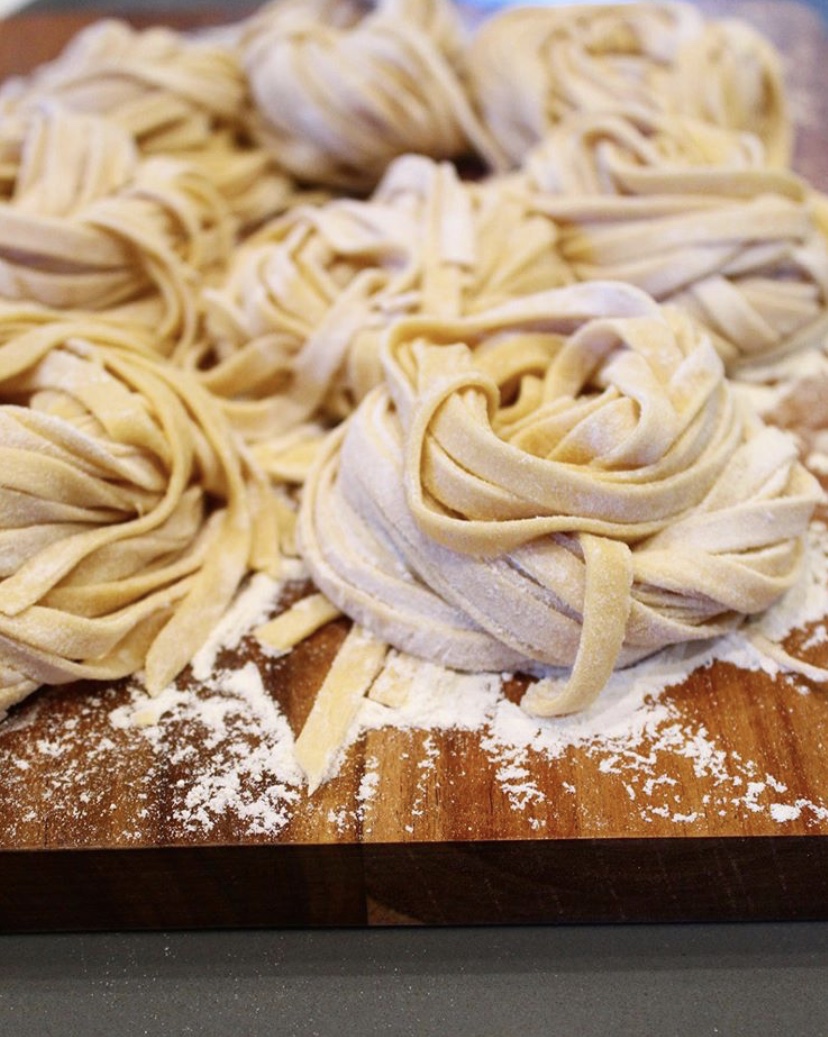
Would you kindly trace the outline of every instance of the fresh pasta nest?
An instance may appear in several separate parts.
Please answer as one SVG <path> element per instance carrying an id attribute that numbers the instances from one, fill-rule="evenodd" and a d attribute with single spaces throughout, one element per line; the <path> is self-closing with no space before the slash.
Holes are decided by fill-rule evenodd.
<path id="1" fill-rule="evenodd" d="M 610 112 L 618 105 L 633 105 L 642 112 L 694 116 L 726 129 L 754 131 L 765 143 L 771 163 L 784 166 L 790 159 L 791 137 L 780 63 L 775 50 L 749 26 L 733 19 L 709 24 L 693 4 L 678 2 L 521 6 L 492 17 L 475 37 L 468 57 L 470 92 L 496 140 L 516 165 L 568 114 L 575 111 Z"/>
<path id="2" fill-rule="evenodd" d="M 275 0 L 254 17 L 242 38 L 242 58 L 259 112 L 257 135 L 277 154 L 284 166 L 301 179 L 359 191 L 375 186 L 389 161 L 406 152 L 418 152 L 440 159 L 475 154 L 494 169 L 504 167 L 505 159 L 474 111 L 464 89 L 459 29 L 452 6 L 444 0 L 381 0 L 369 5 L 353 0 Z"/>
<path id="3" fill-rule="evenodd" d="M 233 423 L 252 441 L 279 434 L 309 419 L 340 420 L 381 380 L 380 343 L 389 322 L 410 313 L 429 313 L 449 317 L 475 311 L 540 288 L 565 284 L 571 276 L 558 254 L 554 224 L 530 210 L 529 201 L 492 184 L 463 183 L 453 166 L 416 155 L 395 160 L 369 201 L 337 199 L 320 206 L 299 206 L 252 237 L 235 255 L 223 284 L 204 292 L 211 356 L 194 358 L 207 387 L 226 400 Z"/>
<path id="4" fill-rule="evenodd" d="M 79 32 L 58 58 L 34 71 L 29 77 L 9 80 L 0 91 L 0 109 L 7 115 L 47 101 L 59 104 L 64 110 L 107 117 L 135 139 L 142 151 L 166 154 L 213 147 L 217 132 L 242 125 L 248 96 L 244 75 L 235 54 L 226 47 L 192 39 L 161 26 L 140 32 L 120 20 L 104 19 Z"/>
<path id="5" fill-rule="evenodd" d="M 532 207 L 547 214 L 559 230 L 558 248 L 576 280 L 616 280 L 640 287 L 660 301 L 678 304 L 708 329 L 729 370 L 771 361 L 806 347 L 822 345 L 828 332 L 828 247 L 824 229 L 823 200 L 792 172 L 767 167 L 761 142 L 751 134 L 736 134 L 687 118 L 675 119 L 620 110 L 607 113 L 577 113 L 562 121 L 528 160 L 525 176 Z"/>
<path id="6" fill-rule="evenodd" d="M 301 547 L 315 581 L 343 611 L 393 646 L 458 668 L 535 671 L 548 666 L 572 669 L 551 701 L 529 696 L 530 707 L 540 713 L 568 712 L 586 706 L 600 691 L 615 666 L 635 661 L 669 644 L 716 636 L 772 604 L 797 578 L 802 536 L 819 495 L 818 484 L 798 463 L 792 441 L 781 432 L 765 427 L 735 400 L 709 337 L 677 310 L 663 310 L 636 289 L 607 283 L 571 287 L 524 298 L 463 320 L 402 320 L 390 334 L 385 355 L 387 382 L 368 397 L 339 434 L 331 439 L 306 484 L 299 524 Z"/>
<path id="7" fill-rule="evenodd" d="M 274 508 L 237 451 L 216 402 L 190 377 L 159 359 L 144 336 L 92 318 L 56 321 L 41 311 L 7 307 L 0 311 L 0 419 L 2 464 L 0 550 L 0 709 L 5 709 L 42 684 L 60 684 L 82 678 L 111 680 L 144 670 L 148 689 L 159 691 L 184 667 L 229 603 L 247 571 L 278 559 L 278 525 L 266 520 Z"/>
<path id="8" fill-rule="evenodd" d="M 232 49 L 158 27 L 140 31 L 110 18 L 96 23 L 79 33 L 60 56 L 25 79 L 11 79 L 0 90 L 0 114 L 12 124 L 37 109 L 59 108 L 65 117 L 68 113 L 100 117 L 131 138 L 141 155 L 173 156 L 185 161 L 214 186 L 243 228 L 252 227 L 288 206 L 294 193 L 293 181 L 271 155 L 253 143 L 250 135 L 251 103 L 248 86 L 238 57 Z"/>
<path id="9" fill-rule="evenodd" d="M 193 292 L 201 276 L 218 265 L 231 247 L 235 225 L 222 197 L 198 170 L 165 155 L 141 160 L 130 137 L 117 125 L 99 117 L 69 113 L 52 104 L 10 120 L 8 190 L 0 205 L 0 294 L 4 299 L 38 303 L 60 311 L 110 312 L 126 321 L 153 328 L 157 351 L 166 353 L 188 342 L 196 333 L 197 308 Z"/>

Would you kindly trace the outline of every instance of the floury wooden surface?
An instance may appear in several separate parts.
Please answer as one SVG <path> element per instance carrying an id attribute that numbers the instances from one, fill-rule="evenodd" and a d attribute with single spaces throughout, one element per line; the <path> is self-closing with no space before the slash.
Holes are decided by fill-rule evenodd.
<path id="1" fill-rule="evenodd" d="M 828 764 L 823 743 L 828 726 L 828 696 L 825 689 L 716 663 L 660 696 L 660 721 L 644 739 L 595 742 L 548 755 L 462 731 L 370 730 L 349 750 L 339 775 L 309 797 L 293 783 L 274 791 L 269 773 L 243 766 L 246 744 L 252 761 L 259 748 L 256 732 L 228 718 L 235 767 L 225 767 L 222 781 L 242 781 L 242 788 L 213 787 L 212 807 L 192 795 L 229 751 L 191 718 L 165 720 L 157 734 L 113 725 L 112 713 L 130 700 L 128 689 L 85 686 L 43 690 L 22 705 L 0 729 L 0 928 L 11 929 L 589 921 L 828 917 Z M 794 3 L 707 4 L 710 12 L 745 14 L 783 48 L 789 62 L 795 110 L 802 128 L 796 166 L 813 182 L 828 188 L 828 93 L 822 88 L 828 43 L 815 15 Z M 245 646 L 296 734 L 300 730 L 327 665 L 347 629 L 340 620 L 280 661 L 263 655 L 251 640 Z M 90 16 L 40 16 L 10 20 L 0 34 L 0 74 L 19 72 L 51 56 Z M 817 391 L 808 405 L 808 424 L 824 425 L 827 393 Z M 828 664 L 828 645 L 808 649 L 809 660 Z"/>

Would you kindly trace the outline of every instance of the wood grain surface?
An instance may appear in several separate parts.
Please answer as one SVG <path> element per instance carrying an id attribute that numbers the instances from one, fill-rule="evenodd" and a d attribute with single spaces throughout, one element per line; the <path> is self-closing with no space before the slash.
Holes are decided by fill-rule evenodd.
<path id="1" fill-rule="evenodd" d="M 217 769 L 213 799 L 199 808 L 193 797 L 228 749 L 187 718 L 166 718 L 155 733 L 113 724 L 113 715 L 131 699 L 127 687 L 75 686 L 42 690 L 17 708 L 0 728 L 0 930 L 295 925 L 344 925 L 827 918 L 828 914 L 828 691 L 801 679 L 777 678 L 716 662 L 660 695 L 663 720 L 634 741 L 595 740 L 550 755 L 526 746 L 494 747 L 481 731 L 382 728 L 368 731 L 348 751 L 338 775 L 309 798 L 299 786 L 275 790 L 272 772 L 258 768 Z M 745 15 L 779 44 L 786 57 L 799 132 L 796 166 L 815 184 L 828 189 L 828 90 L 823 85 L 828 43 L 817 16 L 797 3 L 746 2 L 705 6 L 711 12 Z M 347 625 L 337 620 L 283 659 L 264 654 L 250 638 L 235 663 L 252 662 L 296 734 Z M 18 16 L 0 31 L 0 75 L 22 72 L 53 55 L 90 15 Z M 232 714 L 226 719 L 236 761 L 262 754 L 256 730 L 237 728 Z M 828 392 L 823 384 L 801 403 L 811 433 L 828 424 Z M 803 653 L 813 662 L 828 663 L 828 645 L 816 643 Z M 207 13 L 198 22 L 221 21 L 221 14 Z M 802 650 L 807 630 L 789 645 Z"/>

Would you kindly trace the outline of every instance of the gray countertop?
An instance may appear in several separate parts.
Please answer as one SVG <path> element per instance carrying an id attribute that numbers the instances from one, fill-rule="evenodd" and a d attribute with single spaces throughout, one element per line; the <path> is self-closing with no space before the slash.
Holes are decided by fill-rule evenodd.
<path id="1" fill-rule="evenodd" d="M 273 1035 L 393 1034 L 402 1037 L 430 1034 L 482 1037 L 591 1034 L 728 1035 L 790 1034 L 799 1037 L 828 1034 L 828 923 L 731 925 L 540 927 L 488 929 L 419 929 L 35 935 L 0 937 L 0 1033 L 12 1037 L 55 1034 L 84 1037 L 142 1034 Z M 126 4 L 51 1 L 30 4 L 36 10 L 71 8 L 160 10 L 170 3 L 136 0 Z M 814 6 L 827 12 L 828 0 L 814 0 Z"/>
<path id="2" fill-rule="evenodd" d="M 340 1033 L 493 1037 L 608 1034 L 622 1035 L 824 1035 L 828 1030 L 828 924 L 566 927 L 213 932 L 8 936 L 0 938 L 0 1033 L 23 1037 L 52 1034 L 91 1037 L 134 1034 L 265 1035 L 326 1037 Z"/>

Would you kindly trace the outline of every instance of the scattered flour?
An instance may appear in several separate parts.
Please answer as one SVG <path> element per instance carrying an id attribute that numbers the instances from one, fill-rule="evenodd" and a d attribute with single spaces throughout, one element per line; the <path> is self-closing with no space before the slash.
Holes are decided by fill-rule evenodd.
<path id="1" fill-rule="evenodd" d="M 262 575 L 252 578 L 193 662 L 192 675 L 199 687 L 174 684 L 150 699 L 138 680 L 129 687 L 129 701 L 111 710 L 108 716 L 115 730 L 139 731 L 166 768 L 187 773 L 173 784 L 172 820 L 183 833 L 210 833 L 226 822 L 240 824 L 245 835 L 275 835 L 289 823 L 304 780 L 294 755 L 294 738 L 286 717 L 267 690 L 260 667 L 249 660 L 240 665 L 223 665 L 228 651 L 236 648 L 244 636 L 271 613 L 285 590 L 285 583 Z M 187 739 L 175 739 L 175 732 L 187 729 Z M 194 765 L 207 754 L 208 767 Z"/>
<path id="2" fill-rule="evenodd" d="M 797 820 L 801 814 L 801 808 L 798 804 L 788 805 L 777 803 L 770 805 L 770 813 L 774 820 L 778 822 L 787 822 Z"/>
<path id="3" fill-rule="evenodd" d="M 213 630 L 211 636 L 194 657 L 191 666 L 193 678 L 198 681 L 209 680 L 214 669 L 219 651 L 235 648 L 251 629 L 265 620 L 284 589 L 285 580 L 276 580 L 265 574 L 255 574 Z M 303 577 L 303 570 L 297 567 L 296 572 L 289 572 L 284 579 Z M 293 567 L 293 562 L 286 562 L 285 566 Z"/>

